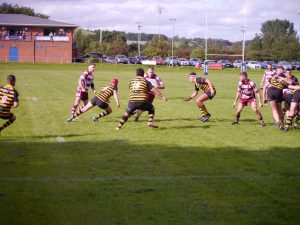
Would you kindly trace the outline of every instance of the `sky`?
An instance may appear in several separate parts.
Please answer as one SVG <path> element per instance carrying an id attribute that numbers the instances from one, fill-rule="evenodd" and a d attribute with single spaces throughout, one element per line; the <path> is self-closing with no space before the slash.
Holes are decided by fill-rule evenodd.
<path id="1" fill-rule="evenodd" d="M 38 12 L 50 15 L 50 19 L 68 23 L 75 24 L 82 28 L 93 30 L 93 29 L 114 30 L 130 32 L 138 32 L 137 22 L 141 22 L 142 26 L 142 32 L 147 33 L 161 33 L 171 37 L 173 28 L 170 18 L 176 18 L 174 25 L 174 35 L 189 38 L 200 37 L 205 38 L 205 0 L 135 0 L 40 0 L 5 0 L 9 3 L 32 7 Z M 240 27 L 244 24 L 246 12 L 246 39 L 249 40 L 253 38 L 256 33 L 260 33 L 261 24 L 268 20 L 277 19 L 286 19 L 294 23 L 295 30 L 300 34 L 300 4 L 300 0 L 226 0 L 207 0 L 207 10 L 208 32 L 207 34 L 209 38 L 219 38 L 234 41 L 240 41 L 243 37 Z M 160 15 L 157 8 L 162 8 L 162 12 Z"/>

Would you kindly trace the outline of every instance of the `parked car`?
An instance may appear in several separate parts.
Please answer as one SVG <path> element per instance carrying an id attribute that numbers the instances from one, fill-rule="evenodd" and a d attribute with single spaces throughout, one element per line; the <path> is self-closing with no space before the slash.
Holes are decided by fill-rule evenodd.
<path id="1" fill-rule="evenodd" d="M 289 62 L 285 61 L 280 61 L 278 64 L 278 66 L 283 66 L 285 70 L 288 69 L 292 69 L 292 66 Z"/>
<path id="2" fill-rule="evenodd" d="M 156 64 L 159 65 L 164 65 L 164 63 L 163 59 L 159 56 L 155 56 L 151 59 L 154 61 L 156 61 Z"/>
<path id="3" fill-rule="evenodd" d="M 118 55 L 114 58 L 116 59 L 116 63 L 120 63 L 127 64 L 129 63 L 127 57 L 124 55 Z"/>
<path id="4" fill-rule="evenodd" d="M 165 65 L 172 65 L 172 64 L 176 66 L 179 66 L 180 64 L 180 62 L 179 57 L 175 56 L 171 57 L 173 56 L 169 57 L 167 57 L 165 61 Z"/>
<path id="5" fill-rule="evenodd" d="M 185 58 L 179 58 L 180 64 L 182 66 L 189 66 L 189 61 Z"/>
<path id="6" fill-rule="evenodd" d="M 216 62 L 218 63 L 222 63 L 223 68 L 233 68 L 233 64 L 228 60 L 220 60 Z"/>
<path id="7" fill-rule="evenodd" d="M 247 68 L 252 69 L 261 69 L 262 68 L 261 63 L 260 63 L 257 61 L 249 61 L 246 65 Z"/>
<path id="8" fill-rule="evenodd" d="M 291 62 L 292 68 L 292 70 L 300 70 L 300 62 Z"/>
<path id="9" fill-rule="evenodd" d="M 116 59 L 113 57 L 104 57 L 104 61 L 107 63 L 115 64 L 116 63 Z"/>
<path id="10" fill-rule="evenodd" d="M 128 57 L 128 60 L 130 64 L 136 64 L 136 58 L 134 57 Z"/>
<path id="11" fill-rule="evenodd" d="M 201 62 L 199 58 L 191 58 L 189 61 L 189 65 L 191 66 L 195 66 L 198 62 L 200 65 Z"/>
<path id="12" fill-rule="evenodd" d="M 277 68 L 277 63 L 276 65 L 274 61 L 264 61 L 261 63 L 262 69 L 267 69 L 267 66 L 271 64 L 274 70 L 275 69 Z"/>
<path id="13" fill-rule="evenodd" d="M 236 68 L 240 68 L 242 65 L 242 60 L 235 60 L 233 63 L 233 67 Z"/>

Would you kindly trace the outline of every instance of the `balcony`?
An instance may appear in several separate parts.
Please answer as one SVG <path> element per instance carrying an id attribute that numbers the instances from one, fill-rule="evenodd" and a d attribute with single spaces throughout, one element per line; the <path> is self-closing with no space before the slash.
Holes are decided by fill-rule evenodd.
<path id="1" fill-rule="evenodd" d="M 60 42 L 67 42 L 69 41 L 69 37 L 67 36 L 52 36 L 54 37 L 46 36 L 35 36 L 35 41 L 45 41 Z"/>

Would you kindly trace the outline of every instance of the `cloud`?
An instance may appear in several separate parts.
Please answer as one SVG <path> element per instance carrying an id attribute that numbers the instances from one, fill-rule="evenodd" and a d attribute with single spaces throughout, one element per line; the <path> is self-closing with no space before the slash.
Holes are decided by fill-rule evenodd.
<path id="1" fill-rule="evenodd" d="M 83 28 L 94 29 L 99 29 L 118 30 L 130 32 L 137 32 L 137 20 L 143 24 L 142 30 L 146 33 L 158 33 L 158 24 L 160 24 L 161 33 L 171 36 L 172 32 L 171 17 L 176 17 L 175 28 L 175 35 L 190 37 L 205 37 L 205 0 L 182 0 L 174 1 L 168 0 L 164 1 L 154 0 L 116 0 L 112 1 L 106 0 L 78 0 L 80 1 L 66 0 L 62 1 L 56 0 L 49 1 L 43 0 L 10 0 L 10 3 L 33 7 L 37 11 L 51 16 L 51 19 L 76 24 Z M 221 38 L 236 41 L 243 39 L 240 30 L 240 26 L 244 24 L 245 0 L 207 0 L 208 24 L 208 36 L 214 38 Z M 282 19 L 287 19 L 295 23 L 295 29 L 300 32 L 300 14 L 297 14 L 297 10 L 300 9 L 300 1 L 296 0 L 288 0 L 284 2 L 277 0 L 262 1 L 256 0 L 247 0 L 246 14 L 247 18 L 246 35 L 247 39 L 251 39 L 255 34 L 260 32 L 261 25 L 264 21 L 277 18 Z M 163 8 L 161 16 L 159 16 L 158 9 L 158 5 Z"/>

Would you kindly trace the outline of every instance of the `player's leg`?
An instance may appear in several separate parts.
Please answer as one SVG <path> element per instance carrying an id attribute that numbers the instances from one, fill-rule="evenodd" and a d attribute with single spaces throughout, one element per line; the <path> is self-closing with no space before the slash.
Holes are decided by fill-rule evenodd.
<path id="1" fill-rule="evenodd" d="M 73 116 L 76 112 L 77 108 L 80 103 L 81 99 L 80 95 L 78 95 L 76 94 L 75 100 L 72 107 L 71 112 L 71 116 Z"/>
<path id="2" fill-rule="evenodd" d="M 285 123 L 284 131 L 288 131 L 289 127 L 292 125 L 294 117 L 296 116 L 298 107 L 298 103 L 296 102 L 292 102 L 291 104 L 290 111 L 286 120 Z"/>
<path id="3" fill-rule="evenodd" d="M 232 123 L 232 125 L 238 124 L 238 121 L 239 123 L 241 113 L 246 105 L 244 103 L 240 102 L 236 111 L 236 118 Z"/>
<path id="4" fill-rule="evenodd" d="M 266 104 L 267 104 L 268 100 L 267 99 L 267 89 L 268 85 L 266 83 L 263 87 L 263 103 Z"/>
<path id="5" fill-rule="evenodd" d="M 249 104 L 251 104 L 251 107 L 254 112 L 257 116 L 261 125 L 264 126 L 265 126 L 265 122 L 264 121 L 261 113 L 258 109 L 256 103 L 256 101 L 253 101 Z"/>
<path id="6" fill-rule="evenodd" d="M 138 109 L 137 111 L 136 109 L 136 114 L 134 119 L 135 123 L 136 121 L 137 123 L 140 117 L 143 112 L 142 110 Z"/>
<path id="7" fill-rule="evenodd" d="M 158 127 L 159 126 L 154 123 L 155 109 L 152 103 L 151 102 L 147 102 L 146 104 L 145 102 L 145 108 L 141 108 L 144 109 L 147 111 L 148 111 L 148 125 L 149 127 L 158 128 Z"/>
<path id="8" fill-rule="evenodd" d="M 98 106 L 102 109 L 104 109 L 103 113 L 102 111 L 98 116 L 93 117 L 93 121 L 95 122 L 99 120 L 99 119 L 108 115 L 112 113 L 112 110 L 110 106 L 108 105 L 110 104 L 104 103 L 100 106 L 102 107 Z"/>
<path id="9" fill-rule="evenodd" d="M 126 123 L 128 119 L 134 112 L 136 110 L 140 108 L 138 103 L 130 102 L 129 102 L 125 113 L 120 119 L 118 126 L 117 125 L 116 130 L 120 130 L 125 123 Z"/>
<path id="10" fill-rule="evenodd" d="M 201 121 L 206 122 L 210 116 L 210 115 L 207 110 L 204 104 L 205 101 L 209 100 L 209 96 L 205 93 L 204 93 L 199 97 L 195 100 L 196 104 L 200 110 L 200 111 L 202 115 L 202 117 L 200 119 Z"/>
<path id="11" fill-rule="evenodd" d="M 11 125 L 16 119 L 16 116 L 15 115 L 11 113 L 9 117 L 8 115 L 7 121 L 0 127 L 0 132 L 4 129 Z"/>
<path id="12" fill-rule="evenodd" d="M 272 110 L 273 116 L 278 127 L 278 128 L 282 130 L 283 128 L 283 124 L 281 119 L 282 115 L 281 107 L 281 103 L 279 103 L 275 100 L 271 100 L 273 101 L 270 101 L 270 105 Z"/>

